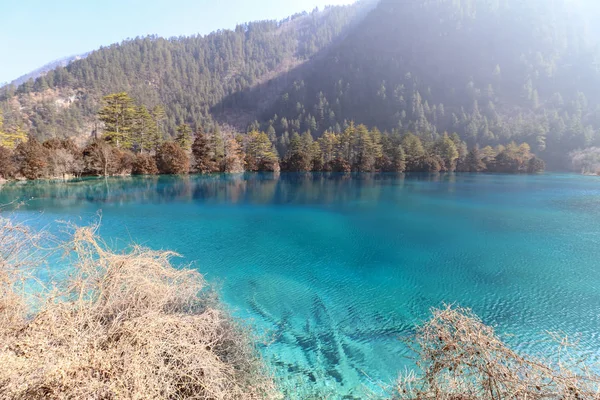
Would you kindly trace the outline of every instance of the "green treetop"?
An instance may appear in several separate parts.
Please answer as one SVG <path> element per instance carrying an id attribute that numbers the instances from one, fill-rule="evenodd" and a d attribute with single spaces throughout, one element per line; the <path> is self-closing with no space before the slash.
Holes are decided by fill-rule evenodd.
<path id="1" fill-rule="evenodd" d="M 160 142 L 157 130 L 157 126 L 152 116 L 146 107 L 142 105 L 142 106 L 136 108 L 133 116 L 132 139 L 134 149 L 143 153 L 147 151 L 151 151 L 157 148 Z"/>
<path id="2" fill-rule="evenodd" d="M 178 126 L 177 129 L 178 134 L 175 140 L 179 145 L 182 149 L 187 151 L 191 149 L 192 141 L 192 130 L 190 126 L 184 123 Z"/>
<path id="3" fill-rule="evenodd" d="M 133 99 L 125 92 L 121 92 L 108 95 L 103 98 L 105 105 L 99 112 L 99 118 L 104 123 L 105 129 L 105 139 L 118 147 L 127 149 L 131 148 L 133 144 L 131 135 L 134 122 L 135 108 L 133 105 Z"/>

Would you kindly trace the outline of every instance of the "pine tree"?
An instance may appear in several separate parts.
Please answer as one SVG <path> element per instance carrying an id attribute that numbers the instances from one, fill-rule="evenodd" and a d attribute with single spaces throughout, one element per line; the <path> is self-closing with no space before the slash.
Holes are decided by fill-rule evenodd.
<path id="1" fill-rule="evenodd" d="M 402 146 L 398 145 L 396 147 L 394 151 L 393 164 L 392 168 L 393 172 L 398 172 L 400 173 L 405 171 L 406 169 L 406 158 L 404 150 Z"/>
<path id="2" fill-rule="evenodd" d="M 329 170 L 332 162 L 336 158 L 337 154 L 337 150 L 339 143 L 339 137 L 335 133 L 329 132 L 325 132 L 321 138 L 320 137 L 318 141 L 320 149 L 323 166 L 324 170 Z"/>
<path id="3" fill-rule="evenodd" d="M 158 148 L 164 139 L 164 122 L 166 118 L 165 110 L 163 106 L 157 104 L 152 110 L 152 117 L 154 121 L 156 128 L 154 133 L 156 135 L 153 141 L 154 143 L 154 151 Z"/>
<path id="4" fill-rule="evenodd" d="M 372 172 L 374 168 L 376 157 L 375 146 L 371 135 L 365 125 L 359 125 L 356 130 L 356 136 L 357 148 L 355 152 L 357 156 L 356 159 L 355 169 L 360 172 Z"/>
<path id="5" fill-rule="evenodd" d="M 206 136 L 201 128 L 199 128 L 196 133 L 196 137 L 192 146 L 192 151 L 194 164 L 194 168 L 197 172 L 204 173 L 208 173 L 215 172 L 215 165 L 212 159 L 211 154 L 211 150 Z"/>
<path id="6" fill-rule="evenodd" d="M 212 157 L 213 161 L 218 168 L 220 168 L 223 162 L 225 155 L 225 144 L 218 123 L 214 128 L 211 135 L 210 140 L 210 144 L 212 153 Z"/>
<path id="7" fill-rule="evenodd" d="M 118 148 L 123 148 L 127 149 L 131 148 L 133 144 L 131 135 L 132 133 L 135 111 L 133 104 L 133 99 L 125 92 L 120 92 L 103 97 L 105 105 L 99 112 L 99 119 L 104 123 L 105 129 L 105 139 L 110 143 L 114 144 Z"/>
<path id="8" fill-rule="evenodd" d="M 465 164 L 466 166 L 466 172 L 471 172 L 473 173 L 485 171 L 487 165 L 483 162 L 481 153 L 478 146 L 476 144 L 469 152 L 466 158 Z"/>
<path id="9" fill-rule="evenodd" d="M 456 163 L 459 157 L 459 154 L 453 141 L 449 137 L 445 132 L 444 135 L 435 142 L 433 147 L 434 153 L 440 157 L 444 161 L 444 170 L 453 172 L 456 168 Z"/>
<path id="10" fill-rule="evenodd" d="M 157 140 L 156 125 L 150 113 L 146 107 L 142 105 L 142 106 L 136 108 L 133 116 L 132 137 L 133 149 L 142 153 L 153 150 L 158 146 Z"/>
<path id="11" fill-rule="evenodd" d="M 419 171 L 420 167 L 421 161 L 426 154 L 425 150 L 421 141 L 419 137 L 418 137 L 413 134 L 409 133 L 404 135 L 402 139 L 401 144 L 404 150 L 406 157 L 406 167 L 408 171 L 412 171 L 414 172 Z"/>
<path id="12" fill-rule="evenodd" d="M 245 162 L 247 171 L 274 171 L 276 172 L 280 170 L 278 159 L 276 152 L 266 133 L 254 130 L 249 133 L 247 139 Z"/>
<path id="13" fill-rule="evenodd" d="M 177 132 L 178 134 L 175 141 L 183 150 L 188 151 L 191 149 L 192 141 L 192 130 L 190 126 L 184 123 L 177 127 Z"/>
<path id="14" fill-rule="evenodd" d="M 313 140 L 311 134 L 307 132 L 301 137 L 298 133 L 294 133 L 291 139 L 286 161 L 288 171 L 301 172 L 311 171 L 313 158 L 312 155 L 312 148 Z"/>

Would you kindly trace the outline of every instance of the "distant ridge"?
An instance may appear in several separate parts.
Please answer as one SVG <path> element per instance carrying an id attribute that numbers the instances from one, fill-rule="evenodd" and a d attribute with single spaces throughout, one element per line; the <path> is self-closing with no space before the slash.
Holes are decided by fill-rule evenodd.
<path id="1" fill-rule="evenodd" d="M 12 81 L 8 83 L 0 83 L 0 87 L 11 85 L 17 87 L 30 80 L 34 80 L 59 67 L 64 67 L 73 62 L 85 58 L 91 52 L 89 52 L 79 55 L 74 55 L 62 58 L 51 62 Z"/>

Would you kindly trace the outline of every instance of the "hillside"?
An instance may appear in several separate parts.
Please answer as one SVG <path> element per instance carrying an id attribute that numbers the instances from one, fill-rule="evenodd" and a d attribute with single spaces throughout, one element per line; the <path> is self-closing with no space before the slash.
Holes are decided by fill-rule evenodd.
<path id="1" fill-rule="evenodd" d="M 179 124 L 205 127 L 226 123 L 244 132 L 249 125 L 267 132 L 283 157 L 287 151 L 294 132 L 310 131 L 316 139 L 329 129 L 340 133 L 351 120 L 384 130 L 415 133 L 425 141 L 437 140 L 443 132 L 456 133 L 470 146 L 525 142 L 554 169 L 569 168 L 569 152 L 600 145 L 600 58 L 593 21 L 599 12 L 586 2 L 571 1 L 469 0 L 424 0 L 417 2 L 382 0 L 376 5 L 368 1 L 349 6 L 328 8 L 323 11 L 297 15 L 280 22 L 264 21 L 240 25 L 233 31 L 224 30 L 209 35 L 168 39 L 153 37 L 138 38 L 95 51 L 88 56 L 11 90 L 4 88 L 0 98 L 6 127 L 20 128 L 41 139 L 57 136 L 89 136 L 99 122 L 95 118 L 104 94 L 125 91 L 149 108 L 162 104 L 166 109 L 166 131 L 173 137 Z"/>
<path id="2" fill-rule="evenodd" d="M 5 88 L 1 96 L 6 126 L 21 126 L 35 136 L 44 139 L 55 135 L 72 136 L 91 132 L 96 122 L 94 118 L 103 96 L 115 92 L 126 91 L 150 108 L 160 104 L 165 106 L 167 114 L 166 128 L 173 133 L 177 125 L 185 122 L 194 125 L 211 123 L 211 108 L 229 95 L 227 106 L 235 107 L 243 90 L 261 84 L 306 62 L 318 52 L 336 41 L 358 17 L 364 14 L 366 5 L 362 2 L 352 6 L 327 8 L 323 10 L 295 15 L 283 21 L 260 21 L 237 26 L 234 30 L 222 30 L 208 35 L 166 39 L 153 36 L 133 39 L 92 52 L 86 58 L 58 68 L 35 80 L 31 80 L 15 88 Z"/>
<path id="3" fill-rule="evenodd" d="M 591 29 L 594 14 L 575 6 L 578 2 L 505 0 L 489 1 L 463 0 L 459 1 L 433 0 L 414 2 L 383 0 L 373 12 L 301 81 L 290 87 L 265 119 L 280 116 L 271 122 L 280 135 L 283 131 L 282 125 L 298 125 L 319 132 L 332 128 L 338 130 L 350 119 L 383 129 L 416 132 L 424 138 L 436 137 L 441 131 L 456 132 L 470 145 L 502 144 L 511 141 L 525 141 L 555 168 L 564 168 L 566 155 L 572 150 L 600 144 L 600 54 Z"/>

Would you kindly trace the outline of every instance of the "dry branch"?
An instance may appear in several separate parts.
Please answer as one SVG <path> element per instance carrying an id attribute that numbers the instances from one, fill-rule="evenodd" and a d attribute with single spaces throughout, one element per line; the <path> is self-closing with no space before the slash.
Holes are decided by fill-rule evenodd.
<path id="1" fill-rule="evenodd" d="M 69 245 L 73 266 L 71 275 L 47 293 L 46 300 L 33 315 L 28 315 L 23 293 L 15 289 L 21 270 L 13 251 L 23 252 L 29 246 L 8 221 L 2 228 L 0 243 L 1 268 L 0 331 L 0 399 L 269 399 L 278 397 L 273 382 L 259 357 L 250 335 L 225 312 L 198 272 L 188 269 L 177 270 L 169 263 L 173 254 L 136 248 L 125 254 L 116 254 L 97 241 L 92 229 L 78 229 Z"/>
<path id="2" fill-rule="evenodd" d="M 400 400 L 409 399 L 469 400 L 482 399 L 490 400 L 525 399 L 535 400 L 550 399 L 600 399 L 600 378 L 585 367 L 575 355 L 571 356 L 569 349 L 563 349 L 560 360 L 552 361 L 546 359 L 521 356 L 505 345 L 499 338 L 491 327 L 487 326 L 468 309 L 447 307 L 433 310 L 433 317 L 418 330 L 415 343 L 420 374 L 410 373 L 403 376 L 399 379 L 394 399 Z"/>

